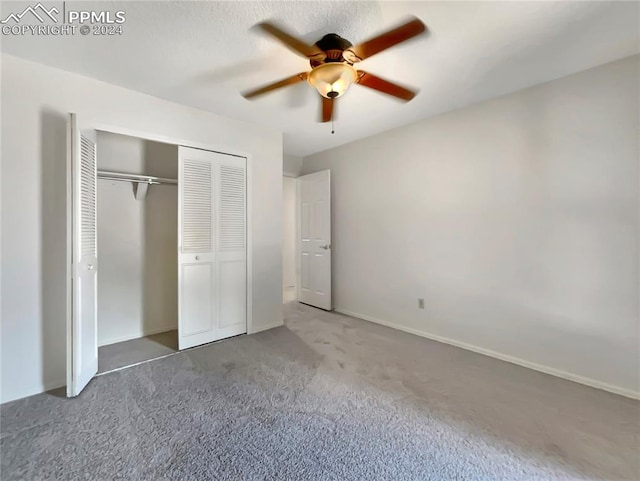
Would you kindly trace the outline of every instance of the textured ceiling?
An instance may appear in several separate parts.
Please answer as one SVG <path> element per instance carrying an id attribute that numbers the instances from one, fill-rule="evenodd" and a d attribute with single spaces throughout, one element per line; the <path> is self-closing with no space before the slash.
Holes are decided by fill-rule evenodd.
<path id="1" fill-rule="evenodd" d="M 87 36 L 23 37 L 2 36 L 2 50 L 11 54 L 233 118 L 270 126 L 284 132 L 285 154 L 302 156 L 457 108 L 573 73 L 639 52 L 639 2 L 354 2 L 338 1 L 290 2 L 67 2 L 67 8 L 121 11 L 127 12 L 122 37 Z M 337 104 L 336 135 L 330 135 L 330 126 L 317 122 L 319 98 L 305 82 L 249 102 L 240 96 L 240 91 L 310 69 L 306 61 L 251 27 L 261 21 L 272 18 L 311 43 L 332 31 L 358 43 L 405 20 L 408 15 L 416 15 L 429 27 L 430 35 L 389 50 L 359 64 L 362 68 L 388 79 L 421 89 L 415 100 L 406 104 L 356 85 Z M 29 4 L 2 1 L 2 16 Z M 62 2 L 44 2 L 48 7 Z"/>

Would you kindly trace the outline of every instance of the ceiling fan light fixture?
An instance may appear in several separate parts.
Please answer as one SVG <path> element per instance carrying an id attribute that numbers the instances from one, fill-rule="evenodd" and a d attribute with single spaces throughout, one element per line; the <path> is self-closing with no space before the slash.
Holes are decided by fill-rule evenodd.
<path id="1" fill-rule="evenodd" d="M 357 78 L 357 72 L 353 67 L 345 63 L 330 63 L 322 64 L 314 68 L 308 75 L 307 79 L 309 84 L 315 88 L 323 97 L 334 99 L 340 97 L 347 91 L 349 87 Z"/>

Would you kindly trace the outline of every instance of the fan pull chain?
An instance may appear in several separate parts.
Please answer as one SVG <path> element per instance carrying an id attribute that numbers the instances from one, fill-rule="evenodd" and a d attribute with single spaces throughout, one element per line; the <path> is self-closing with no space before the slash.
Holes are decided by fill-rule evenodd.
<path id="1" fill-rule="evenodd" d="M 332 118 L 332 127 L 331 134 L 334 134 L 335 133 L 334 128 L 334 122 Z"/>

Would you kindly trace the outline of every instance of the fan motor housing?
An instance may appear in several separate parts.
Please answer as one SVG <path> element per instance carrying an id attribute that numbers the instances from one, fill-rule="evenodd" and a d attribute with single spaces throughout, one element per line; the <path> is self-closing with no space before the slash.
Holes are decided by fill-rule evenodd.
<path id="1" fill-rule="evenodd" d="M 326 53 L 326 58 L 321 61 L 317 59 L 311 59 L 310 63 L 313 68 L 324 63 L 337 63 L 346 62 L 343 56 L 343 51 L 351 47 L 353 43 L 334 33 L 331 33 L 326 35 L 314 44 Z"/>

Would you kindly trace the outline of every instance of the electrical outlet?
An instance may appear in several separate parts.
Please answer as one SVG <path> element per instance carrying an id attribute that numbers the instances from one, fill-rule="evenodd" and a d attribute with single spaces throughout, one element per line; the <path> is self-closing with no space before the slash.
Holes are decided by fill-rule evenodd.
<path id="1" fill-rule="evenodd" d="M 418 308 L 420 309 L 424 309 L 424 298 L 418 298 Z"/>

